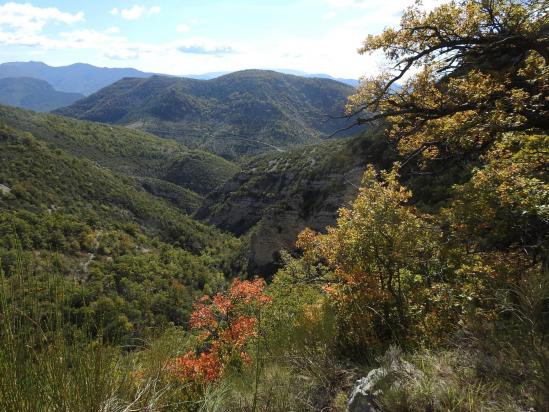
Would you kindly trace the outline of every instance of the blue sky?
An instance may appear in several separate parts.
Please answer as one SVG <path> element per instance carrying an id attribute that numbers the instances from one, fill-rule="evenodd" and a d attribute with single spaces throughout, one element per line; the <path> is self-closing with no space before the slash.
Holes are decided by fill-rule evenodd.
<path id="1" fill-rule="evenodd" d="M 374 73 L 382 62 L 378 56 L 359 56 L 356 51 L 367 34 L 378 34 L 385 26 L 397 26 L 402 9 L 412 4 L 414 0 L 240 0 L 224 1 L 218 0 L 118 1 L 30 0 L 26 2 L 0 2 L 0 62 L 38 60 L 55 66 L 81 62 L 110 67 L 134 67 L 141 70 L 180 75 L 219 71 L 230 71 L 251 68 L 293 69 L 313 73 L 326 73 L 334 76 L 355 78 Z M 424 0 L 425 7 L 432 7 L 438 0 Z"/>

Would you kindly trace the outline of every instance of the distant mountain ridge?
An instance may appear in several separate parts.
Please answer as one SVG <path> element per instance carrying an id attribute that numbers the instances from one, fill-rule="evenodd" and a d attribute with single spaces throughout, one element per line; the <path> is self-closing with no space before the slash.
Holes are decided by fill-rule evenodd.
<path id="1" fill-rule="evenodd" d="M 316 73 L 312 74 L 298 70 L 288 69 L 264 69 L 275 71 L 279 73 L 286 74 L 290 74 L 303 77 L 312 78 L 323 78 L 335 80 L 349 85 L 353 87 L 357 87 L 359 83 L 357 79 L 334 77 L 328 74 L 322 73 Z M 208 72 L 200 74 L 186 74 L 181 77 L 203 80 L 209 80 L 214 79 L 221 76 L 232 73 L 231 71 L 219 71 L 215 72 Z"/>
<path id="2" fill-rule="evenodd" d="M 0 78 L 0 103 L 36 111 L 45 112 L 69 105 L 85 96 L 79 93 L 60 92 L 56 90 L 46 81 L 28 77 L 15 77 L 11 78 Z"/>
<path id="3" fill-rule="evenodd" d="M 151 76 L 153 73 L 147 73 L 131 68 L 102 68 L 87 64 L 81 63 L 77 63 L 66 66 L 55 67 L 49 66 L 44 63 L 31 61 L 32 62 L 10 62 L 0 64 L 0 78 L 15 77 L 30 77 L 48 82 L 55 90 L 65 92 L 79 93 L 85 95 L 91 94 L 125 77 L 133 77 L 142 78 Z"/>
<path id="4" fill-rule="evenodd" d="M 76 63 L 65 66 L 50 66 L 42 62 L 34 61 L 26 62 L 6 62 L 0 64 L 0 78 L 15 77 L 30 77 L 46 81 L 59 91 L 77 93 L 89 95 L 125 77 L 146 78 L 158 73 L 145 72 L 132 68 L 119 68 L 99 67 L 84 63 Z M 269 69 L 285 74 L 290 74 L 307 77 L 329 78 L 356 87 L 359 82 L 355 79 L 338 78 L 325 74 L 312 74 L 297 70 L 289 69 Z M 227 74 L 234 73 L 234 71 L 216 71 L 206 73 L 178 75 L 173 77 L 183 77 L 202 80 L 210 80 Z"/>
<path id="5" fill-rule="evenodd" d="M 348 119 L 339 118 L 349 95 L 355 92 L 354 87 L 329 79 L 304 77 L 263 70 L 243 70 L 207 80 L 159 76 L 147 78 L 125 78 L 68 107 L 57 110 L 58 114 L 82 119 L 128 126 L 161 136 L 176 139 L 191 147 L 204 149 L 227 158 L 234 158 L 297 145 L 318 142 L 328 137 L 335 131 L 349 124 Z"/>

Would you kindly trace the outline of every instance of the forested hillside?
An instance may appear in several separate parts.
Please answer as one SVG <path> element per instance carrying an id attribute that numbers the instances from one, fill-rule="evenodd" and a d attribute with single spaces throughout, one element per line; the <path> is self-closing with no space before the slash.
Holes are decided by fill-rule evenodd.
<path id="1" fill-rule="evenodd" d="M 1 160 L 0 180 L 4 189 L 0 199 L 1 262 L 4 275 L 11 279 L 19 269 L 19 263 L 24 265 L 26 278 L 42 279 L 44 288 L 49 284 L 49 278 L 57 274 L 68 276 L 68 310 L 82 311 L 93 310 L 109 310 L 103 323 L 113 337 L 142 333 L 145 325 L 158 327 L 169 322 L 182 323 L 186 321 L 184 307 L 189 308 L 199 289 L 214 290 L 223 280 L 223 272 L 230 263 L 228 259 L 237 244 L 235 239 L 213 228 L 197 223 L 177 209 L 143 191 L 130 178 L 114 173 L 87 160 L 72 156 L 58 149 L 51 148 L 28 133 L 15 130 L 3 125 L 0 132 Z M 177 299 L 171 303 L 180 309 L 167 313 L 169 305 L 157 306 L 155 299 Z M 174 286 L 177 281 L 189 289 L 181 295 L 167 295 Z M 154 282 L 157 292 L 148 291 L 144 282 Z M 77 297 L 85 283 L 85 302 Z M 118 286 L 110 285 L 109 277 L 114 275 Z M 125 324 L 120 324 L 121 315 L 125 320 Z M 122 289 L 119 282 L 126 283 Z M 139 268 L 139 275 L 133 271 Z"/>
<path id="2" fill-rule="evenodd" d="M 295 250 L 295 243 L 298 233 L 307 227 L 322 230 L 335 223 L 338 209 L 347 204 L 356 196 L 362 175 L 368 163 L 373 163 L 380 167 L 390 165 L 393 155 L 381 136 L 381 129 L 376 129 L 353 138 L 337 140 L 314 145 L 309 145 L 279 153 L 274 152 L 254 158 L 242 165 L 242 171 L 207 196 L 195 217 L 245 238 L 249 245 L 249 273 L 270 277 L 281 263 L 280 250 Z"/>
<path id="3" fill-rule="evenodd" d="M 124 79 L 60 112 L 116 126 L 0 106 L 0 410 L 15 412 L 99 411 L 104 412 L 165 411 L 530 412 L 549 411 L 549 150 L 549 0 L 455 0 L 427 9 L 418 1 L 400 14 L 400 24 L 366 37 L 358 52 L 385 58 L 378 74 L 363 78 L 356 90 L 323 79 L 303 79 L 260 71 L 244 71 L 206 81 L 161 77 Z M 324 141 L 333 125 L 315 123 L 319 114 L 343 109 L 354 136 Z M 245 135 L 277 147 L 259 155 L 254 146 L 213 145 L 226 134 Z M 238 165 L 201 149 L 238 159 Z"/>
<path id="4" fill-rule="evenodd" d="M 126 78 L 66 108 L 58 109 L 56 113 L 77 118 L 123 125 L 180 141 L 190 147 L 203 149 L 230 159 L 301 144 L 318 142 L 348 124 L 347 119 L 333 119 L 343 114 L 342 109 L 347 97 L 354 91 L 353 87 L 328 79 L 307 78 L 260 70 L 248 70 L 229 74 L 210 80 L 201 80 L 156 76 L 146 79 Z"/>
<path id="5" fill-rule="evenodd" d="M 141 132 L 125 128 L 69 119 L 49 114 L 39 114 L 0 105 L 0 121 L 12 127 L 35 134 L 43 141 L 74 155 L 88 159 L 116 172 L 137 178 L 148 190 L 158 194 L 163 194 L 175 201 L 184 211 L 191 212 L 198 206 L 201 197 L 226 181 L 239 170 L 237 166 L 226 160 L 211 154 L 197 150 L 191 150 L 179 143 Z"/>
<path id="6" fill-rule="evenodd" d="M 85 96 L 77 93 L 60 92 L 56 90 L 47 82 L 32 78 L 26 77 L 13 77 L 11 78 L 0 78 L 0 104 L 6 104 L 27 109 L 41 112 L 45 112 L 69 105 Z"/>

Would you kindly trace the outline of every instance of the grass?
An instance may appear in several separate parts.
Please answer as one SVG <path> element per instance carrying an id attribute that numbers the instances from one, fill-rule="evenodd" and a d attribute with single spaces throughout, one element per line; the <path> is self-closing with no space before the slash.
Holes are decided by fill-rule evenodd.
<path id="1" fill-rule="evenodd" d="M 384 410 L 397 412 L 412 411 L 441 411 L 463 412 L 484 411 L 489 412 L 502 411 L 506 412 L 526 410 L 532 403 L 531 392 L 533 388 L 526 382 L 513 382 L 502 370 L 494 370 L 490 377 L 478 372 L 482 367 L 493 361 L 483 353 L 462 348 L 435 351 L 423 350 L 408 354 L 400 354 L 398 359 L 402 359 L 414 365 L 415 373 L 411 375 L 394 372 L 380 382 L 377 387 L 380 391 L 379 400 Z M 381 361 L 381 366 L 387 369 L 395 357 L 385 356 Z M 513 362 L 513 359 L 500 359 L 504 362 Z"/>
<path id="2" fill-rule="evenodd" d="M 180 382 L 174 381 L 166 371 L 166 362 L 189 349 L 188 335 L 180 329 L 168 329 L 159 337 L 127 348 L 106 343 L 99 332 L 95 337 L 87 333 L 87 322 L 81 329 L 68 331 L 64 329 L 63 290 L 55 276 L 40 292 L 28 277 L 23 278 L 25 266 L 19 257 L 14 278 L 8 279 L 0 271 L 0 410 L 10 412 L 52 411 L 115 412 L 148 411 L 250 411 L 344 411 L 353 381 L 364 374 L 356 372 L 357 365 L 347 364 L 331 348 L 333 335 L 321 331 L 331 329 L 329 316 L 313 330 L 277 329 L 283 336 L 266 332 L 253 353 L 255 362 L 242 372 L 230 371 L 220 381 L 197 392 Z M 488 351 L 469 337 L 446 349 L 435 350 L 421 349 L 407 353 L 392 349 L 379 359 L 379 366 L 388 368 L 395 362 L 406 361 L 413 366 L 414 373 L 392 373 L 378 384 L 378 399 L 384 410 L 396 412 L 405 411 L 501 412 L 524 411 L 535 404 L 535 374 L 515 351 L 498 351 L 494 342 Z M 24 282 L 25 295 L 13 294 L 10 285 Z M 33 299 L 35 293 L 50 295 L 49 305 L 38 305 L 39 299 Z M 93 328 L 93 320 L 88 318 L 89 326 Z"/>
<path id="3" fill-rule="evenodd" d="M 0 410 L 8 412 L 63 411 L 102 412 L 165 411 L 194 410 L 194 404 L 189 402 L 185 386 L 171 381 L 165 371 L 166 362 L 186 346 L 186 334 L 177 329 L 169 330 L 149 344 L 145 343 L 130 348 L 106 344 L 100 334 L 93 336 L 88 332 L 95 327 L 93 319 L 87 319 L 83 327 L 77 330 L 66 328 L 62 308 L 64 296 L 60 281 L 54 275 L 46 286 L 42 283 L 34 285 L 32 278 L 23 277 L 24 266 L 20 257 L 18 263 L 18 271 L 8 280 L 0 268 Z M 48 304 L 37 298 L 37 293 L 48 294 L 50 298 Z M 24 286 L 24 295 L 20 294 L 20 286 Z M 10 287 L 19 283 L 17 288 Z"/>

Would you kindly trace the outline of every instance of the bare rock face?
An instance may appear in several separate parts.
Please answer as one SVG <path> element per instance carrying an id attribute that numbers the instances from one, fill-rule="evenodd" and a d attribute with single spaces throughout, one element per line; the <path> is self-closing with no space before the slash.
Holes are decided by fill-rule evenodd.
<path id="1" fill-rule="evenodd" d="M 261 218 L 255 226 L 250 237 L 250 264 L 253 272 L 268 275 L 276 269 L 280 250 L 295 250 L 295 242 L 298 235 L 302 230 L 308 227 L 316 231 L 325 231 L 326 227 L 335 224 L 339 208 L 349 205 L 356 196 L 357 188 L 364 170 L 361 166 L 344 173 L 326 176 L 325 179 L 301 182 L 310 190 L 284 195 L 282 200 L 264 209 Z"/>
<path id="2" fill-rule="evenodd" d="M 323 232 L 327 226 L 335 224 L 338 209 L 349 204 L 356 196 L 362 175 L 368 163 L 383 164 L 386 146 L 374 140 L 362 137 L 343 141 L 328 142 L 322 145 L 309 146 L 283 153 L 274 153 L 258 158 L 243 167 L 243 171 L 207 197 L 195 216 L 239 236 L 249 235 L 249 269 L 251 273 L 268 277 L 277 269 L 280 250 L 294 250 L 297 235 L 306 227 Z"/>

